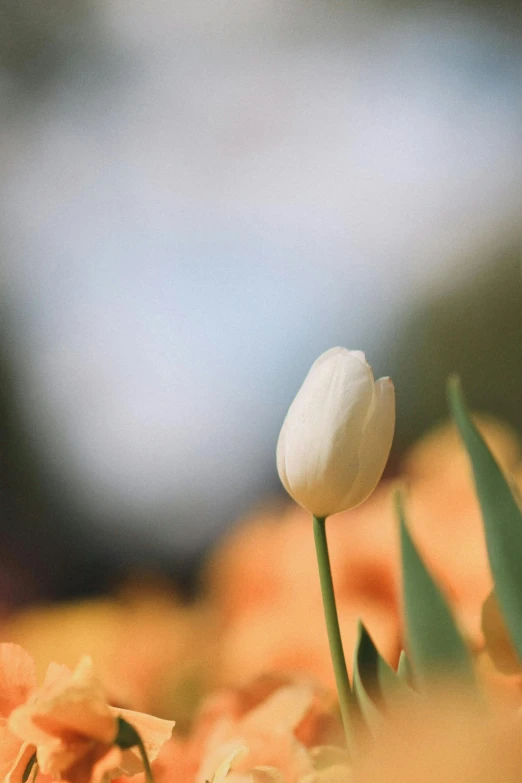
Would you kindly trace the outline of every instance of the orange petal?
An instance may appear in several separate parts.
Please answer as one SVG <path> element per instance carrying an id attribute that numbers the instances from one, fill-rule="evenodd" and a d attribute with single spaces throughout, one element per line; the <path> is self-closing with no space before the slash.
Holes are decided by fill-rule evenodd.
<path id="1" fill-rule="evenodd" d="M 107 778 L 114 777 L 116 772 L 118 772 L 121 768 L 121 760 L 122 754 L 120 749 L 114 746 L 113 745 L 106 753 L 93 767 L 90 779 L 90 783 L 103 783 Z"/>
<path id="2" fill-rule="evenodd" d="M 33 658 L 21 646 L 11 643 L 1 643 L 0 648 L 0 716 L 7 718 L 13 709 L 26 701 L 31 691 L 35 688 L 37 683 L 36 668 Z"/>
<path id="3" fill-rule="evenodd" d="M 115 717 L 120 716 L 134 728 L 142 739 L 149 761 L 155 761 L 162 747 L 171 737 L 175 722 L 158 718 L 147 714 L 123 709 L 111 708 L 112 713 Z M 143 770 L 143 765 L 139 749 L 135 747 L 123 752 L 122 769 L 126 775 L 134 775 Z"/>
<path id="4" fill-rule="evenodd" d="M 48 666 L 44 679 L 42 690 L 53 689 L 57 687 L 62 687 L 69 683 L 72 677 L 72 673 L 68 667 L 54 662 L 51 662 Z"/>
<path id="5" fill-rule="evenodd" d="M 244 745 L 241 741 L 235 741 L 226 746 L 225 745 L 223 756 L 213 774 L 211 779 L 213 783 L 222 783 L 225 779 L 230 771 L 234 761 L 248 753 L 248 747 Z M 203 773 L 201 769 L 198 776 L 198 783 L 201 778 L 207 780 L 209 775 Z"/>
<path id="6" fill-rule="evenodd" d="M 144 744 L 150 760 L 154 760 L 157 756 L 163 744 L 171 738 L 175 722 L 163 719 L 147 714 L 123 709 L 111 708 L 112 715 L 120 716 L 130 724 L 139 734 Z"/>
<path id="7" fill-rule="evenodd" d="M 31 757 L 35 751 L 34 746 L 23 742 L 17 737 L 9 731 L 7 727 L 3 726 L 0 730 L 0 779 L 6 783 L 20 783 L 24 772 Z"/>
<path id="8" fill-rule="evenodd" d="M 243 731 L 268 728 L 275 732 L 291 732 L 303 719 L 313 702 L 313 691 L 311 687 L 305 686 L 289 686 L 281 688 L 267 698 L 264 702 L 249 713 L 242 722 Z"/>
<path id="9" fill-rule="evenodd" d="M 84 745 L 83 752 L 79 754 L 66 769 L 60 771 L 59 777 L 62 783 L 100 783 L 119 774 L 121 767 L 121 753 L 120 748 L 107 746 L 100 743 L 96 743 L 87 747 L 87 752 Z"/>
<path id="10" fill-rule="evenodd" d="M 91 739 L 110 745 L 114 740 L 117 729 L 116 721 L 108 705 L 104 689 L 93 673 L 92 661 L 86 656 L 71 675 L 64 667 L 55 667 L 48 671 L 48 681 L 40 691 L 36 692 L 29 702 L 13 711 L 9 723 L 9 728 L 22 739 L 37 745 L 53 740 L 74 735 Z"/>
<path id="11" fill-rule="evenodd" d="M 260 766 L 253 769 L 251 773 L 252 783 L 285 783 L 285 779 L 282 773 L 277 768 L 266 766 Z"/>

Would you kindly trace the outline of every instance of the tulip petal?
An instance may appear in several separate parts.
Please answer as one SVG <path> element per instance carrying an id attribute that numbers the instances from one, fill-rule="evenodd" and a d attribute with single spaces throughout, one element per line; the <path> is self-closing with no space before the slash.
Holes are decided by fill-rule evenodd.
<path id="1" fill-rule="evenodd" d="M 277 461 L 280 478 L 290 495 L 300 504 L 316 516 L 321 517 L 344 510 L 339 505 L 358 476 L 360 443 L 363 429 L 373 397 L 374 381 L 370 366 L 363 359 L 365 355 L 342 348 L 332 348 L 324 354 L 314 363 L 290 408 L 282 428 L 277 448 Z"/>
<path id="2" fill-rule="evenodd" d="M 374 396 L 368 418 L 365 424 L 361 440 L 359 452 L 359 472 L 354 484 L 346 494 L 344 502 L 348 507 L 352 508 L 360 504 L 372 493 L 381 477 L 388 459 L 393 439 L 395 424 L 395 396 L 393 383 L 390 378 L 381 378 L 375 383 Z"/>

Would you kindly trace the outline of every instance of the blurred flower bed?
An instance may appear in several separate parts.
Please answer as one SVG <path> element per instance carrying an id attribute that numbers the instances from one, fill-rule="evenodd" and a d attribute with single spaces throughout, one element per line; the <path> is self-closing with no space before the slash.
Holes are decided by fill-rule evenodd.
<path id="1" fill-rule="evenodd" d="M 81 602 L 32 608 L 4 620 L 0 640 L 18 643 L 32 654 L 42 677 L 51 659 L 73 668 L 85 653 L 91 656 L 114 705 L 174 719 L 177 724 L 173 744 L 190 741 L 192 757 L 217 715 L 228 715 L 228 732 L 247 715 L 263 723 L 262 709 L 285 712 L 285 722 L 303 736 L 336 733 L 340 726 L 333 714 L 330 696 L 335 690 L 323 614 L 309 514 L 294 505 L 272 505 L 242 521 L 215 550 L 206 565 L 204 587 L 198 599 L 188 605 L 160 584 L 127 585 L 116 595 Z M 406 454 L 399 477 L 407 489 L 409 526 L 425 562 L 442 589 L 476 655 L 477 667 L 511 693 L 522 691 L 522 679 L 516 664 L 509 666 L 509 651 L 491 609 L 494 656 L 486 650 L 481 620 L 482 606 L 492 588 L 481 518 L 467 459 L 453 426 L 447 425 L 430 433 Z M 330 520 L 328 534 L 341 628 L 349 668 L 355 648 L 358 618 L 362 619 L 384 658 L 395 668 L 404 642 L 401 603 L 398 529 L 391 500 L 392 482 L 384 480 L 365 504 Z M 476 422 L 505 473 L 520 487 L 522 476 L 517 438 L 497 421 L 480 417 Z M 284 697 L 292 688 L 306 706 L 286 713 L 274 694 Z M 181 739 L 190 730 L 190 740 Z"/>

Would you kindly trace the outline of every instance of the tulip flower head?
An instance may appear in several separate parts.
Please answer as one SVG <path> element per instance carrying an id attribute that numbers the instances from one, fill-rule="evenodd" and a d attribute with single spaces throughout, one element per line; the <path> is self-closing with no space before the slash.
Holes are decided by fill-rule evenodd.
<path id="1" fill-rule="evenodd" d="M 323 518 L 352 508 L 363 502 L 374 490 L 382 474 L 390 452 L 395 424 L 395 400 L 393 383 L 388 377 L 374 381 L 373 373 L 362 352 L 335 347 L 322 354 L 312 366 L 302 386 L 290 407 L 282 427 L 277 446 L 277 465 L 280 478 L 286 490 L 296 502 L 317 517 Z"/>

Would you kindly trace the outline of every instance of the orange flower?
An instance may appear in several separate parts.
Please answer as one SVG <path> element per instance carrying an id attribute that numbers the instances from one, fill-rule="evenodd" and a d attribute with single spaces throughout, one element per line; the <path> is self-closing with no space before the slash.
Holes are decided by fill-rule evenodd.
<path id="1" fill-rule="evenodd" d="M 154 770 L 157 783 L 169 783 L 174 780 L 190 783 L 203 783 L 207 780 L 218 783 L 225 779 L 239 783 L 281 781 L 292 783 L 313 772 L 322 762 L 314 746 L 334 743 L 342 739 L 342 728 L 334 696 L 308 680 L 269 675 L 257 679 L 242 689 L 228 689 L 214 693 L 204 703 L 190 735 L 184 740 L 176 739 L 166 745 Z"/>
<path id="2" fill-rule="evenodd" d="M 0 644 L 0 779 L 6 783 L 20 783 L 23 773 L 34 751 L 35 748 L 12 732 L 9 726 L 9 719 L 13 711 L 27 700 L 29 696 L 36 686 L 36 670 L 34 662 L 29 654 L 16 644 Z"/>
<path id="3" fill-rule="evenodd" d="M 72 673 L 65 667 L 51 664 L 42 687 L 31 694 L 26 702 L 12 711 L 9 720 L 9 729 L 22 740 L 36 747 L 38 767 L 43 773 L 69 783 L 95 783 L 122 773 L 133 775 L 142 770 L 143 766 L 135 748 L 123 751 L 114 744 L 118 730 L 118 715 L 124 717 L 140 734 L 151 759 L 156 757 L 161 746 L 171 735 L 173 723 L 134 712 L 117 710 L 108 705 L 104 689 L 94 674 L 91 658 L 84 657 Z"/>
<path id="4" fill-rule="evenodd" d="M 215 641 L 211 619 L 207 615 L 204 605 L 186 606 L 163 583 L 142 581 L 137 576 L 131 583 L 123 586 L 115 596 L 31 607 L 20 612 L 2 626 L 2 639 L 22 645 L 35 658 L 38 676 L 43 678 L 50 660 L 58 660 L 72 669 L 84 654 L 92 657 L 96 670 L 107 689 L 110 703 L 168 718 L 175 704 L 178 724 L 192 709 L 188 684 L 202 677 L 204 651 Z"/>
<path id="5" fill-rule="evenodd" d="M 226 717 L 217 722 L 206 743 L 202 762 L 196 778 L 196 783 L 203 783 L 207 780 L 211 780 L 224 762 L 232 767 L 234 772 L 246 774 L 261 766 L 268 766 L 284 773 L 284 780 L 289 782 L 296 780 L 311 769 L 310 759 L 302 752 L 302 747 L 294 734 L 294 729 L 302 722 L 312 705 L 313 695 L 311 688 L 304 686 L 287 686 L 279 689 L 258 706 L 237 721 Z"/>

